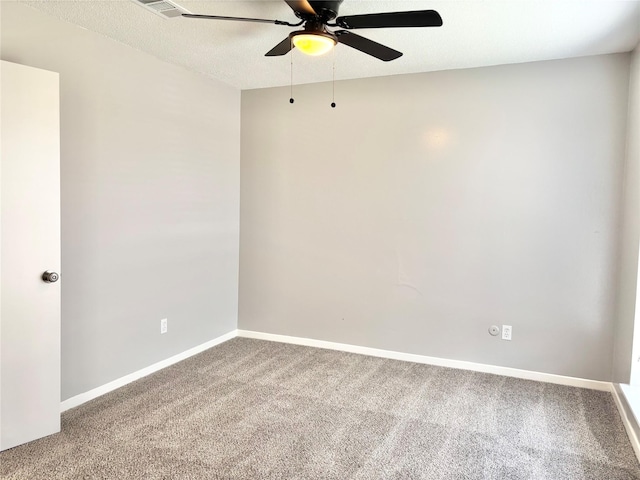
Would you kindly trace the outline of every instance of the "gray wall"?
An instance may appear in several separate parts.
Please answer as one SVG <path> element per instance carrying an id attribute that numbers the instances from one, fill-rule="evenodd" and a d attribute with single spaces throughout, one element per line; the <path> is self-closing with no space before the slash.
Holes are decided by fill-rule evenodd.
<path id="1" fill-rule="evenodd" d="M 239 328 L 601 380 L 611 380 L 619 210 L 625 148 L 629 54 L 621 54 L 548 62 L 341 82 L 336 85 L 337 109 L 331 109 L 331 84 L 294 87 L 295 104 L 290 105 L 288 88 L 242 91 L 242 127 Z M 487 330 L 491 324 L 514 326 L 511 343 L 489 336 Z"/>
<path id="2" fill-rule="evenodd" d="M 638 260 L 638 249 L 640 238 L 640 48 L 636 48 L 632 56 L 630 73 L 626 156 L 624 173 L 623 210 L 620 232 L 620 261 L 617 298 L 615 342 L 614 344 L 613 381 L 619 383 L 630 383 L 631 372 L 637 290 Z"/>
<path id="3" fill-rule="evenodd" d="M 61 95 L 62 329 L 62 400 L 86 391 L 236 329 L 237 319 L 239 191 L 240 92 L 218 82 L 165 63 L 102 36 L 49 17 L 37 11 L 12 2 L 1 2 L 1 59 L 59 72 Z M 167 335 L 159 335 L 161 317 L 169 320 Z"/>

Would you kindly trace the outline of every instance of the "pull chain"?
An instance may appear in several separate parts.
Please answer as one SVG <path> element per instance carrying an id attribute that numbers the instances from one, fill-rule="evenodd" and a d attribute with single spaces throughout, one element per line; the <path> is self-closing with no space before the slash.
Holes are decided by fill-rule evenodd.
<path id="1" fill-rule="evenodd" d="M 336 107 L 335 98 L 335 49 L 334 47 L 332 54 L 333 65 L 332 68 L 332 100 L 331 107 L 334 108 Z"/>
<path id="2" fill-rule="evenodd" d="M 293 49 L 291 49 L 290 52 L 290 98 L 289 102 L 292 104 L 294 103 L 293 92 Z"/>

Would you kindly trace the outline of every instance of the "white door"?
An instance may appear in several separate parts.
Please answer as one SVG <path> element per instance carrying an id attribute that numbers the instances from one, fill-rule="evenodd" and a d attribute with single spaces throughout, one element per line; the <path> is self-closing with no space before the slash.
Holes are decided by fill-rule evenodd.
<path id="1" fill-rule="evenodd" d="M 0 213 L 0 451 L 60 431 L 60 282 L 46 283 L 41 276 L 48 270 L 60 273 L 60 199 L 59 76 L 55 73 L 2 61 L 0 67 Z"/>

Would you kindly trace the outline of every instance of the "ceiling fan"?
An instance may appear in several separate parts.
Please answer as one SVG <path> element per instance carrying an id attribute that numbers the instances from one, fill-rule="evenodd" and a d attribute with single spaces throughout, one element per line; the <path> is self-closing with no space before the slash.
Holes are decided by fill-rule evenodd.
<path id="1" fill-rule="evenodd" d="M 296 23 L 278 20 L 208 15 L 182 14 L 183 17 L 207 19 L 267 23 L 292 27 L 303 26 L 303 30 L 295 31 L 268 52 L 264 56 L 283 56 L 295 48 L 309 55 L 320 55 L 329 51 L 338 43 L 343 44 L 384 61 L 390 61 L 400 57 L 402 53 L 349 31 L 355 29 L 413 27 L 438 27 L 443 25 L 441 16 L 435 10 L 424 10 L 354 15 L 337 17 L 339 8 L 343 0 L 327 1 L 301 0 L 284 0 L 300 21 Z M 327 27 L 338 27 L 342 29 L 330 31 Z"/>

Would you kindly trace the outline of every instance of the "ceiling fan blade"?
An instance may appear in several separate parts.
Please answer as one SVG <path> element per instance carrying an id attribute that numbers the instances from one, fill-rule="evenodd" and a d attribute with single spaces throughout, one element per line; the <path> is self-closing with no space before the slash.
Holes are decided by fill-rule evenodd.
<path id="1" fill-rule="evenodd" d="M 277 20 L 262 19 L 254 18 L 237 17 L 221 16 L 209 15 L 187 14 L 185 13 L 181 16 L 188 18 L 208 19 L 219 20 L 241 21 L 245 22 L 264 23 L 274 24 L 278 25 L 295 26 L 300 26 L 303 22 L 292 24 L 288 22 Z"/>
<path id="2" fill-rule="evenodd" d="M 378 43 L 361 36 L 345 30 L 340 30 L 334 32 L 337 37 L 339 42 L 379 59 L 383 61 L 390 61 L 398 58 L 403 55 L 401 52 L 397 51 Z"/>
<path id="3" fill-rule="evenodd" d="M 442 26 L 443 22 L 439 13 L 434 10 L 423 10 L 419 11 L 394 12 L 386 13 L 380 13 L 357 15 L 338 17 L 335 22 L 338 27 L 350 29 L 373 28 L 421 27 L 437 27 Z"/>
<path id="4" fill-rule="evenodd" d="M 295 13 L 301 13 L 311 15 L 317 15 L 314 9 L 311 5 L 308 0 L 285 0 L 285 1 Z"/>
<path id="5" fill-rule="evenodd" d="M 265 54 L 265 56 L 281 56 L 286 54 L 294 47 L 289 36 L 282 41 Z"/>

